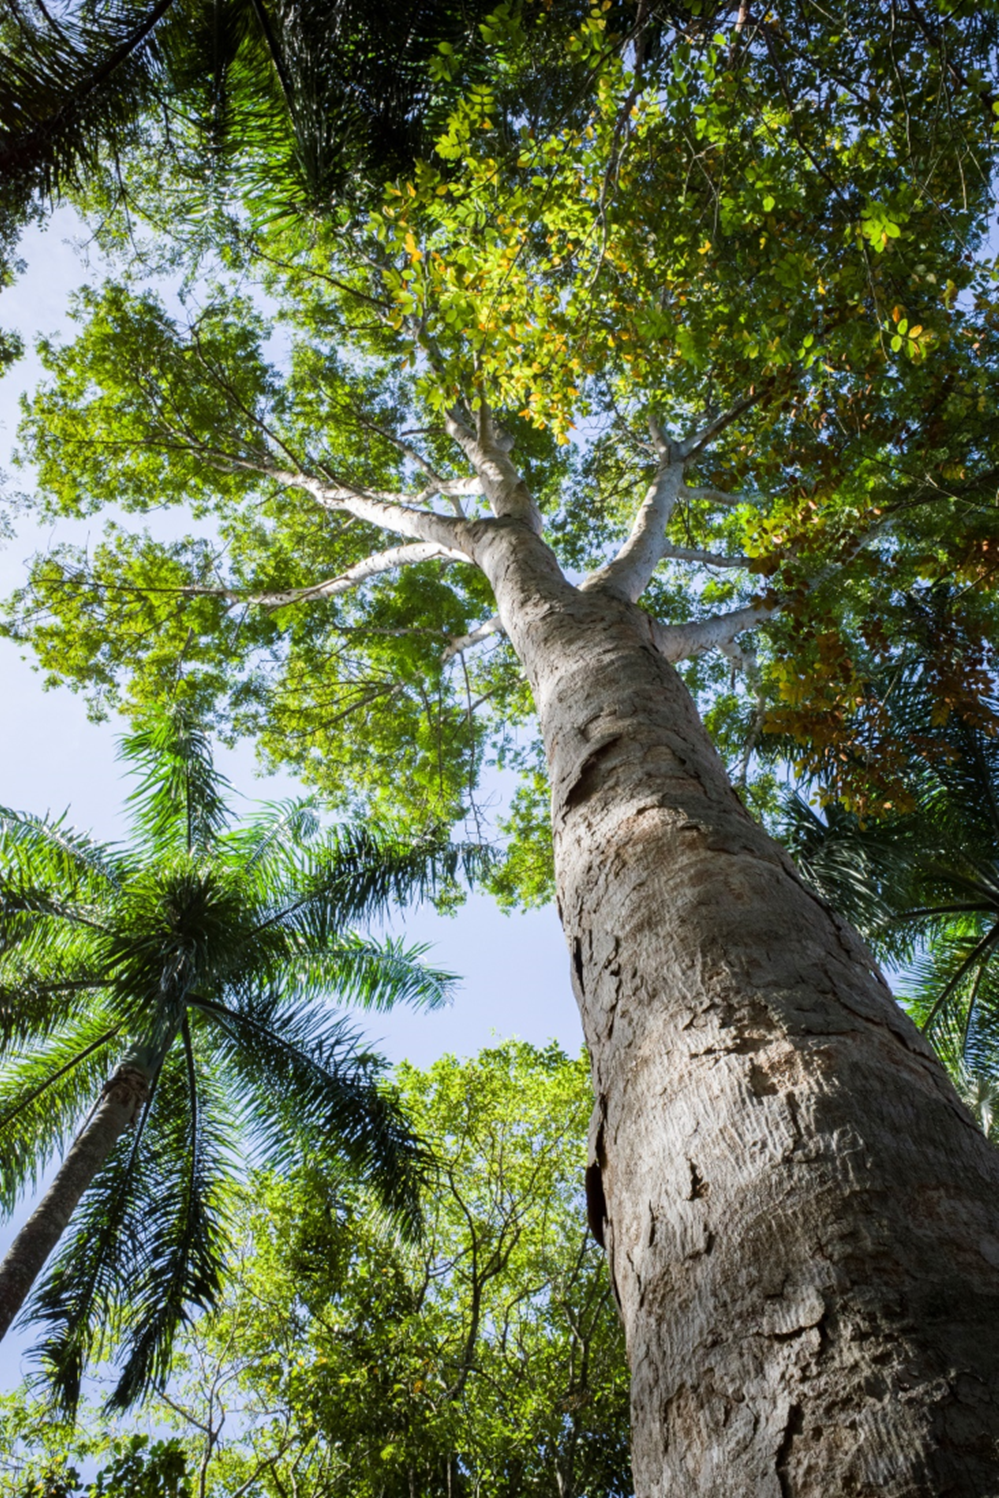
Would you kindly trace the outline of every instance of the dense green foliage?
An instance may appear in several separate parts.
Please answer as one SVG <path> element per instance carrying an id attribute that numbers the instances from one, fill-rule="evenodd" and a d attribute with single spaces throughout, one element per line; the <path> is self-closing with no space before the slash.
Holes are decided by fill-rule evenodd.
<path id="1" fill-rule="evenodd" d="M 171 1406 L 159 1406 L 153 1421 L 171 1420 L 187 1455 L 189 1479 L 204 1469 L 210 1498 L 245 1490 L 261 1498 L 294 1490 L 302 1498 L 400 1498 L 479 1494 L 483 1498 L 624 1498 L 629 1493 L 627 1376 L 621 1334 L 601 1252 L 586 1235 L 581 1189 L 590 1094 L 586 1061 L 510 1041 L 467 1062 L 444 1058 L 424 1073 L 403 1066 L 397 1076 L 401 1097 L 439 1162 L 426 1205 L 427 1235 L 417 1244 L 389 1237 L 370 1193 L 331 1186 L 311 1170 L 291 1181 L 262 1183 L 242 1203 L 231 1279 L 221 1308 L 192 1332 L 170 1394 Z M 7 1443 L 12 1452 L 9 1494 L 57 1454 L 75 1462 L 87 1447 L 97 1462 L 111 1438 L 124 1442 L 132 1432 L 39 1430 L 40 1411 L 18 1395 L 7 1404 Z"/>
<path id="2" fill-rule="evenodd" d="M 50 379 L 27 413 L 23 443 L 40 470 L 39 513 L 50 519 L 115 509 L 117 519 L 90 553 L 57 542 L 11 606 L 8 629 L 36 652 L 49 676 L 134 711 L 163 692 L 182 656 L 198 702 L 319 786 L 334 803 L 377 805 L 423 825 L 467 812 L 489 759 L 527 771 L 509 823 L 517 842 L 496 883 L 503 898 L 543 899 L 550 891 L 543 778 L 520 669 L 500 637 L 456 654 L 453 646 L 492 612 L 483 577 L 453 557 L 385 567 L 354 587 L 352 570 L 405 524 L 325 502 L 318 491 L 405 496 L 411 509 L 428 511 L 436 480 L 455 485 L 467 468 L 442 426 L 446 411 L 491 409 L 510 432 L 559 561 L 574 574 L 600 567 L 623 541 L 655 465 L 648 419 L 679 435 L 711 416 L 713 438 L 690 457 L 687 490 L 670 521 L 668 550 L 642 600 L 659 620 L 676 623 L 750 605 L 757 635 L 685 667 L 720 746 L 738 769 L 764 727 L 783 732 L 804 764 L 835 743 L 845 756 L 837 794 L 868 810 L 900 795 L 898 745 L 884 738 L 879 756 L 856 752 L 881 734 L 864 685 L 906 637 L 909 595 L 952 577 L 956 633 L 941 632 L 938 674 L 955 700 L 975 697 L 993 633 L 995 291 L 988 230 L 996 136 L 989 83 L 996 27 L 989 7 L 938 15 L 856 2 L 834 17 L 806 3 L 750 19 L 695 6 L 675 25 L 665 13 L 593 7 L 565 38 L 544 7 L 501 5 L 467 54 L 443 45 L 432 70 L 453 98 L 431 151 L 371 210 L 342 203 L 337 216 L 250 221 L 239 201 L 219 205 L 206 232 L 185 232 L 200 185 L 136 149 L 125 170 L 160 237 L 116 284 L 80 298 L 76 341 L 43 349 Z M 121 524 L 120 510 L 148 515 L 169 504 L 191 517 L 186 536 Z M 180 317 L 140 280 L 152 261 L 184 276 Z M 542 89 L 535 61 L 562 49 L 566 87 Z M 394 769 L 403 754 L 412 774 L 403 799 Z M 766 777 L 748 790 L 766 804 Z"/>
<path id="3" fill-rule="evenodd" d="M 72 1407 L 88 1356 L 117 1346 L 122 1365 L 112 1401 L 125 1405 L 166 1375 L 173 1336 L 195 1308 L 214 1305 L 220 1291 L 227 1240 L 227 1200 L 243 1157 L 286 1170 L 308 1157 L 338 1180 L 344 1173 L 371 1182 L 382 1204 L 406 1230 L 415 1230 L 425 1151 L 381 1079 L 383 1063 L 367 1051 L 331 1001 L 382 1009 L 400 1001 L 435 1007 L 447 1000 L 451 978 L 422 964 L 423 948 L 358 935 L 355 924 L 453 880 L 464 854 L 443 841 L 407 846 L 375 827 L 322 829 L 309 802 L 269 806 L 234 826 L 205 738 L 176 712 L 125 740 L 123 754 L 141 778 L 130 802 L 134 835 L 128 848 L 99 844 L 58 822 L 4 810 L 0 815 L 0 1113 L 3 1209 L 8 1213 L 54 1157 L 60 1157 L 117 1066 L 125 1062 L 150 1078 L 150 1099 L 131 1137 L 124 1136 L 84 1197 L 66 1239 L 26 1313 L 49 1334 L 40 1352 L 55 1387 Z"/>

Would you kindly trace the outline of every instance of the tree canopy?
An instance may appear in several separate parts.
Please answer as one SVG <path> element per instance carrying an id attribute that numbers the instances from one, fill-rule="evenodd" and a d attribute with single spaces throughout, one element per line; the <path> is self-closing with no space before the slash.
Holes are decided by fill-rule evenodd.
<path id="1" fill-rule="evenodd" d="M 540 899 L 549 892 L 540 769 L 521 672 L 495 632 L 488 588 L 447 526 L 482 513 L 463 435 L 491 415 L 508 434 L 558 557 L 571 574 L 613 582 L 615 551 L 654 514 L 667 523 L 638 591 L 668 638 L 734 767 L 748 762 L 761 726 L 784 733 L 803 762 L 835 743 L 845 756 L 839 794 L 871 810 L 899 795 L 897 767 L 864 685 L 908 628 L 910 596 L 954 579 L 951 632 L 941 631 L 934 670 L 956 704 L 976 697 L 991 657 L 995 453 L 989 389 L 996 352 L 994 266 L 988 242 L 996 117 L 985 74 L 994 41 L 988 12 L 928 18 L 917 7 L 891 8 L 891 26 L 857 3 L 833 23 L 808 5 L 757 18 L 690 14 L 683 25 L 624 33 L 613 9 L 595 6 L 563 45 L 579 93 L 531 112 L 523 96 L 545 11 L 502 6 L 482 28 L 492 83 L 466 81 L 462 59 L 443 45 L 435 72 L 466 86 L 427 156 L 375 208 L 250 227 L 236 216 L 213 248 L 212 283 L 190 240 L 184 308 L 170 311 L 156 292 L 126 279 L 77 300 L 78 338 L 42 351 L 50 376 L 26 414 L 23 449 L 40 467 L 39 511 L 48 517 L 182 505 L 197 522 L 186 538 L 164 541 L 116 520 L 90 554 L 56 543 L 13 603 L 7 628 L 36 652 L 50 677 L 86 689 L 96 707 L 154 699 L 182 657 L 198 698 L 333 798 L 399 808 L 391 766 L 403 751 L 419 788 L 404 810 L 415 819 L 457 815 L 490 754 L 527 772 L 510 823 L 517 849 L 496 880 L 500 893 Z M 192 192 L 177 178 L 148 204 L 160 225 Z M 438 495 L 452 521 L 416 523 Z"/>

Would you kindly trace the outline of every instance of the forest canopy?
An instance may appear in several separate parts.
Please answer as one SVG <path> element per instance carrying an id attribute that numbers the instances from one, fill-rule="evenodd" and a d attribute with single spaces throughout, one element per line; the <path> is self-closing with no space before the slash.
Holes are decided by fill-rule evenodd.
<path id="1" fill-rule="evenodd" d="M 989 387 L 995 356 L 995 265 L 988 239 L 995 112 L 976 60 L 988 54 L 988 16 L 930 23 L 913 10 L 872 31 L 859 4 L 833 32 L 793 9 L 742 28 L 721 16 L 614 33 L 611 7 L 595 7 L 559 46 L 576 93 L 532 96 L 532 50 L 548 24 L 544 9 L 499 7 L 467 60 L 442 44 L 435 70 L 460 96 L 428 154 L 372 207 L 342 204 L 329 215 L 264 218 L 216 195 L 204 221 L 205 184 L 186 177 L 155 132 L 125 171 L 132 195 L 158 233 L 116 281 L 77 298 L 75 340 L 42 346 L 49 378 L 26 412 L 22 451 L 38 465 L 43 516 L 116 515 L 90 552 L 56 542 L 11 605 L 7 629 L 34 650 L 48 674 L 86 691 L 96 710 L 150 701 L 183 675 L 184 690 L 342 805 L 357 800 L 424 823 L 468 812 L 483 765 L 494 759 L 524 771 L 508 826 L 517 846 L 496 882 L 507 898 L 548 895 L 541 764 L 521 669 L 493 625 L 488 585 L 455 549 L 424 539 L 384 551 L 385 515 L 348 499 L 394 495 L 412 510 L 438 494 L 452 516 L 482 513 L 449 415 L 502 422 L 558 557 L 573 576 L 598 577 L 627 536 L 643 493 L 662 473 L 662 444 L 697 432 L 642 605 L 677 635 L 674 652 L 735 772 L 754 764 L 758 806 L 771 794 L 755 753 L 765 729 L 803 769 L 838 766 L 832 789 L 864 813 L 882 811 L 906 795 L 874 675 L 900 652 L 919 661 L 947 705 L 978 712 L 992 663 L 995 452 Z M 179 505 L 190 521 L 145 530 L 132 517 Z M 180 288 L 179 303 L 141 280 L 157 262 Z M 413 776 L 402 805 L 390 767 L 403 752 Z"/>

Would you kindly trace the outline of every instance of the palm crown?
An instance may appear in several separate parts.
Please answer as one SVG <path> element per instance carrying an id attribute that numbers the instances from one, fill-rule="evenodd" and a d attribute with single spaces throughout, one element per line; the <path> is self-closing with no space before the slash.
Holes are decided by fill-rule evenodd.
<path id="1" fill-rule="evenodd" d="M 74 1406 L 84 1365 L 110 1331 L 119 1348 L 120 1376 L 111 1401 L 124 1406 L 166 1374 L 173 1333 L 194 1309 L 214 1303 L 223 1273 L 227 1189 L 247 1155 L 280 1168 L 305 1155 L 368 1181 L 403 1228 L 415 1229 L 424 1152 L 380 1078 L 384 1063 L 366 1051 L 327 998 L 383 1009 L 401 1001 L 434 1008 L 446 1001 L 452 979 L 420 963 L 423 948 L 359 936 L 350 925 L 427 892 L 477 855 L 441 842 L 405 847 L 372 827 L 321 830 L 309 802 L 269 806 L 233 827 L 205 738 L 176 715 L 124 740 L 123 753 L 142 778 L 130 801 L 135 838 L 127 849 L 96 843 L 57 821 L 0 812 L 0 1200 L 7 1213 L 108 1091 L 108 1077 L 135 1076 L 147 1100 L 94 1174 L 48 1274 L 34 1294 L 29 1314 L 48 1328 L 42 1355 L 61 1400 Z"/>

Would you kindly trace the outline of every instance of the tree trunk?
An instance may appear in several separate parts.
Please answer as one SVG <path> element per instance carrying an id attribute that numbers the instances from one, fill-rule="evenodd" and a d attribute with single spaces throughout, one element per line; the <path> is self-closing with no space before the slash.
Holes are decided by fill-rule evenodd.
<path id="1" fill-rule="evenodd" d="M 652 646 L 649 622 L 637 607 L 603 590 L 579 591 L 564 581 L 549 550 L 521 524 L 497 521 L 483 528 L 475 551 L 495 590 L 502 620 L 532 684 L 549 760 L 559 905 L 592 1064 L 595 1094 L 591 1204 L 602 1224 L 632 1367 L 633 1457 L 637 1498 L 983 1497 L 999 1493 L 999 1155 L 977 1129 L 923 1037 L 896 1004 L 858 936 L 802 885 L 791 862 L 743 809 L 679 676 Z"/>
<path id="2" fill-rule="evenodd" d="M 149 1076 L 138 1067 L 125 1065 L 109 1080 L 97 1109 L 74 1142 L 46 1195 L 14 1240 L 0 1268 L 0 1340 L 6 1334 L 50 1254 L 63 1234 L 82 1196 L 111 1153 L 122 1132 L 135 1121 L 147 1099 L 149 1090 Z"/>

